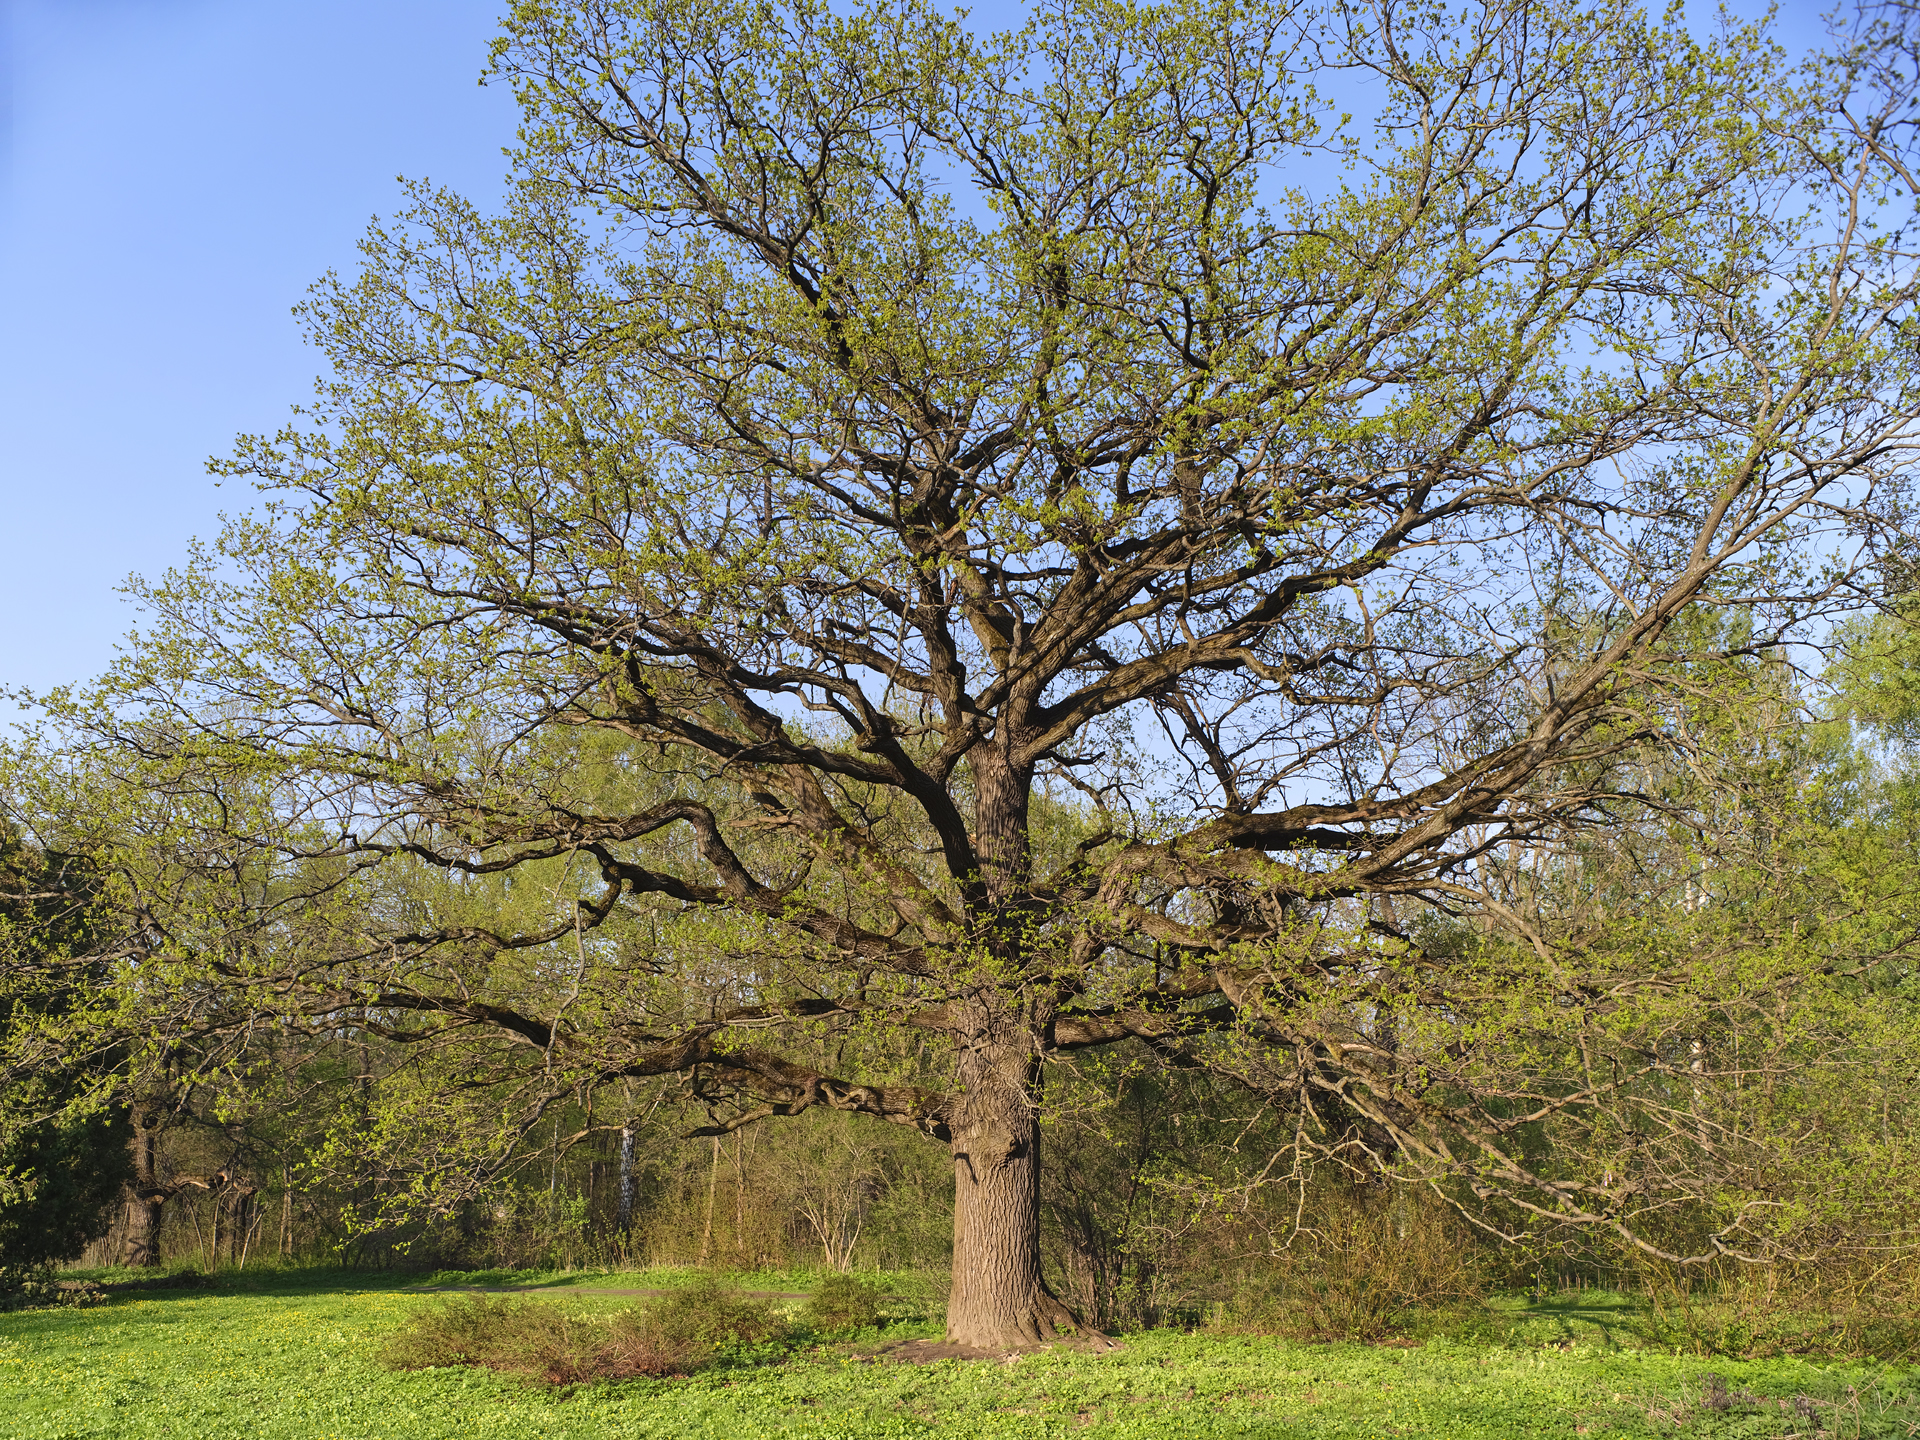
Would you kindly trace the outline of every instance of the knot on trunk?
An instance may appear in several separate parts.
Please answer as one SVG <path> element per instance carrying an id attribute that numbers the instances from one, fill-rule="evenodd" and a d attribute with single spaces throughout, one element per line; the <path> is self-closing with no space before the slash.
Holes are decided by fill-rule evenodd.
<path id="1" fill-rule="evenodd" d="M 1009 1129 L 989 1122 L 977 1122 L 966 1131 L 967 1149 L 955 1151 L 956 1158 L 965 1160 L 974 1181 L 978 1183 L 996 1173 L 1010 1162 L 1026 1154 L 1027 1140 Z"/>

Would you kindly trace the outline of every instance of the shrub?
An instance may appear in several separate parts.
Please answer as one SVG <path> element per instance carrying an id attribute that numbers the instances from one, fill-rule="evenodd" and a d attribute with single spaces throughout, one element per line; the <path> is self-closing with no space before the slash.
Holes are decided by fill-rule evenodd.
<path id="1" fill-rule="evenodd" d="M 698 1344 L 663 1334 L 647 1312 L 629 1310 L 605 1316 L 573 1315 L 553 1303 L 473 1296 L 419 1312 L 391 1339 L 381 1358 L 389 1368 L 409 1370 L 458 1365 L 482 1367 L 515 1374 L 534 1382 L 558 1385 L 686 1374 L 706 1357 Z"/>
<path id="2" fill-rule="evenodd" d="M 59 1281 L 49 1265 L 32 1266 L 0 1266 L 0 1312 L 58 1307 L 81 1307 L 101 1303 L 107 1298 L 105 1292 L 90 1282 Z"/>
<path id="3" fill-rule="evenodd" d="M 1480 1252 L 1441 1209 L 1406 1191 L 1375 1192 L 1342 1188 L 1322 1192 L 1304 1218 L 1309 1222 L 1223 1319 L 1227 1326 L 1303 1340 L 1375 1340 L 1419 1326 L 1423 1312 L 1445 1312 L 1451 1331 L 1489 1290 Z"/>
<path id="4" fill-rule="evenodd" d="M 842 1274 L 834 1274 L 821 1281 L 806 1305 L 806 1317 L 815 1329 L 826 1333 L 856 1329 L 874 1324 L 878 1317 L 881 1293 L 877 1287 Z"/>
<path id="5" fill-rule="evenodd" d="M 706 1278 L 647 1307 L 599 1315 L 573 1313 L 554 1302 L 483 1296 L 462 1297 L 416 1313 L 389 1341 L 380 1358 L 389 1368 L 410 1370 L 447 1366 L 481 1366 L 551 1385 L 685 1375 L 713 1358 L 716 1351 L 728 1345 L 756 1345 L 784 1336 L 788 1327 L 765 1306 Z"/>
<path id="6" fill-rule="evenodd" d="M 658 1333 L 675 1341 L 711 1348 L 730 1343 L 746 1345 L 760 1344 L 784 1334 L 787 1327 L 766 1304 L 758 1302 L 703 1275 L 698 1281 L 654 1303 L 646 1313 Z"/>

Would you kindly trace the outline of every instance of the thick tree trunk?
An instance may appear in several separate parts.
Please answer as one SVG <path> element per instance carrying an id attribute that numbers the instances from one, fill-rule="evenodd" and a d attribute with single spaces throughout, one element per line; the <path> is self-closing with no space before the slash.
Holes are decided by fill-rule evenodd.
<path id="1" fill-rule="evenodd" d="M 160 1265 L 158 1240 L 166 1203 L 188 1186 L 219 1192 L 231 1177 L 224 1170 L 209 1177 L 193 1175 L 177 1176 L 163 1183 L 158 1176 L 157 1125 L 151 1118 L 136 1112 L 131 1143 L 134 1176 L 127 1189 L 125 1237 L 122 1246 L 122 1264 L 131 1267 L 147 1267 Z M 216 1206 L 213 1263 L 217 1264 L 218 1210 Z M 254 1192 L 250 1186 L 243 1191 L 248 1197 Z"/>
<path id="2" fill-rule="evenodd" d="M 1029 1058 L 1008 1048 L 980 1049 L 963 1054 L 958 1078 L 962 1084 L 949 1119 L 956 1184 L 952 1280 L 947 1321 L 947 1340 L 987 1351 L 1045 1343 L 1075 1324 L 1071 1315 L 1047 1290 L 1041 1277 L 1039 1249 L 1039 1133 L 1028 1090 Z"/>
<path id="3" fill-rule="evenodd" d="M 157 1137 L 149 1116 L 136 1113 L 130 1142 L 133 1164 L 133 1178 L 128 1188 L 125 1214 L 126 1220 L 121 1263 L 129 1267 L 150 1267 L 159 1265 L 158 1239 L 167 1193 L 158 1183 L 156 1147 Z"/>
<path id="4" fill-rule="evenodd" d="M 129 1193 L 126 1203 L 126 1220 L 121 1262 L 126 1267 L 150 1267 L 159 1265 L 158 1238 L 166 1197 Z"/>
<path id="5" fill-rule="evenodd" d="M 1039 1077 L 1035 1017 L 1029 1001 L 1018 998 L 1025 966 L 1023 924 L 1032 860 L 1028 816 L 1033 771 L 1008 759 L 1016 727 L 1005 719 L 994 741 L 971 755 L 976 792 L 974 839 L 992 932 L 981 959 L 987 970 L 962 1041 L 948 1120 L 956 1183 L 953 1269 L 947 1323 L 947 1340 L 987 1351 L 1047 1343 L 1077 1323 L 1043 1283 L 1039 1251 L 1039 1133 L 1033 1100 Z"/>

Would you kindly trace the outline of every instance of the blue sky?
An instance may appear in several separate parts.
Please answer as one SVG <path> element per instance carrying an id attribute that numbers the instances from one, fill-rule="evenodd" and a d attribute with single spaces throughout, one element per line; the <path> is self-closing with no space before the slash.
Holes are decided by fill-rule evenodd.
<path id="1" fill-rule="evenodd" d="M 396 208 L 396 175 L 427 176 L 482 197 L 496 192 L 517 114 L 504 87 L 477 86 L 499 5 L 483 0 L 12 0 L 5 40 L 7 142 L 0 188 L 0 507 L 7 542 L 0 572 L 0 687 L 44 687 L 97 674 L 134 615 L 113 589 L 130 571 L 158 572 L 184 555 L 190 536 L 213 534 L 221 508 L 245 508 L 250 493 L 216 489 L 203 464 L 241 431 L 275 427 L 309 390 L 319 365 L 288 312 L 325 268 L 352 266 L 355 242 L 372 215 Z"/>
<path id="2" fill-rule="evenodd" d="M 220 510 L 246 508 L 251 491 L 216 488 L 204 465 L 240 432 L 275 428 L 310 390 L 320 359 L 303 345 L 289 310 L 327 267 L 350 269 L 366 221 L 397 206 L 396 176 L 434 179 L 483 200 L 497 193 L 516 116 L 506 88 L 477 86 L 500 3 L 481 0 L 0 0 L 0 405 L 0 519 L 6 542 L 0 572 L 0 689 L 80 682 L 101 671 L 135 615 L 113 588 L 131 572 L 157 573 L 184 556 L 190 538 L 215 533 Z M 1787 5 L 1782 20 L 1789 41 L 1810 41 L 1820 5 Z"/>

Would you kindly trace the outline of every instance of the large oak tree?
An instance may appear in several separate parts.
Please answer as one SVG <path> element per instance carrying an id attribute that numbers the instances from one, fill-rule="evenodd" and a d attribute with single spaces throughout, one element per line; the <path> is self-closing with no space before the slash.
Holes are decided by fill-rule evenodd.
<path id="1" fill-rule="evenodd" d="M 1037 1254 L 1040 1078 L 1051 1057 L 1119 1042 L 1249 1075 L 1382 1161 L 1406 1144 L 1568 1215 L 1607 1220 L 1609 1193 L 1533 1173 L 1487 1109 L 1456 1152 L 1399 1006 L 1459 1016 L 1444 959 L 1408 948 L 1415 912 L 1497 905 L 1482 860 L 1632 808 L 1613 760 L 1674 737 L 1672 698 L 1728 651 L 1761 651 L 1845 596 L 1900 508 L 1916 400 L 1910 263 L 1897 231 L 1906 83 L 1882 44 L 1796 70 L 1755 30 L 1698 40 L 1621 4 L 1049 0 L 1019 31 L 986 37 L 913 0 L 832 10 L 808 0 L 528 0 L 514 8 L 491 68 L 526 107 L 510 198 L 497 216 L 427 186 L 306 309 L 334 371 L 305 420 L 229 462 L 271 494 L 204 562 L 145 590 L 155 623 L 78 720 L 261 855 L 251 948 L 201 943 L 148 906 L 158 945 L 272 992 L 256 1009 L 424 1044 L 468 1037 L 582 1088 L 687 1073 L 723 1128 L 823 1104 L 914 1127 L 952 1150 L 957 1194 L 950 1338 L 983 1348 L 1043 1339 L 1071 1320 L 1044 1287 Z M 926 1037 L 915 1071 L 829 1064 L 857 1032 Z M 1739 624 L 1675 624 L 1698 606 L 1740 607 Z M 393 876 L 446 874 L 433 901 Z"/>

